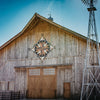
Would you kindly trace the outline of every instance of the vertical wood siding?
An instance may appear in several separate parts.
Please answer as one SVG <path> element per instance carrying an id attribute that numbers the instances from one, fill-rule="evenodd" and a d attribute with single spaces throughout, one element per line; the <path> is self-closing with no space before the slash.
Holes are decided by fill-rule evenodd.
<path id="1" fill-rule="evenodd" d="M 15 75 L 16 76 L 14 67 L 17 66 L 23 66 L 42 65 L 51 65 L 51 66 L 55 64 L 72 64 L 72 68 L 71 70 L 67 69 L 65 71 L 63 74 L 65 73 L 65 81 L 67 82 L 71 82 L 71 90 L 72 94 L 76 94 L 80 93 L 81 84 L 82 74 L 82 70 L 84 66 L 84 61 L 86 45 L 86 41 L 74 35 L 48 23 L 42 20 L 39 20 L 38 24 L 35 25 L 32 29 L 30 28 L 21 36 L 16 39 L 11 43 L 0 51 L 0 81 L 15 81 Z M 38 41 L 42 36 L 43 35 L 46 39 L 47 41 L 51 43 L 54 47 L 54 49 L 47 55 L 46 59 L 42 62 L 41 61 L 32 50 L 33 47 Z M 20 81 L 20 80 L 16 80 L 18 82 L 19 86 L 17 89 L 19 89 L 24 90 L 21 88 L 25 88 L 26 84 L 27 84 L 23 77 L 27 74 L 23 71 L 20 73 L 18 72 L 17 74 L 20 78 L 22 82 L 21 84 Z M 25 81 L 25 86 L 22 86 L 20 85 L 24 83 Z M 58 86 L 57 88 L 59 89 L 59 85 L 56 86 Z M 58 83 L 60 84 L 60 80 Z M 59 77 L 58 78 L 59 80 Z M 60 92 L 61 94 L 61 91 Z"/>

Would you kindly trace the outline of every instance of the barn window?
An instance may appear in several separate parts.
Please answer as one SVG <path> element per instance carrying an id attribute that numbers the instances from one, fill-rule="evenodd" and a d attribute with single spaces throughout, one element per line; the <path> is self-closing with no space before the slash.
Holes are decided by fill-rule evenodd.
<path id="1" fill-rule="evenodd" d="M 1 81 L 0 84 L 0 90 L 6 90 L 5 85 L 6 85 L 4 81 Z"/>
<path id="2" fill-rule="evenodd" d="M 30 76 L 35 75 L 40 75 L 40 69 L 31 69 L 30 68 L 29 73 Z"/>
<path id="3" fill-rule="evenodd" d="M 8 90 L 11 90 L 9 91 L 14 90 L 14 82 L 12 81 L 8 81 Z"/>
<path id="4" fill-rule="evenodd" d="M 55 68 L 47 68 L 49 69 L 45 68 L 47 69 L 43 69 L 43 74 L 46 75 L 55 75 Z"/>

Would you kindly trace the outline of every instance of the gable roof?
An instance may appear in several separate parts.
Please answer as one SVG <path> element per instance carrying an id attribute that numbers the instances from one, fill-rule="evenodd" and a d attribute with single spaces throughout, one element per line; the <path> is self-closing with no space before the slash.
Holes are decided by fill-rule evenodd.
<path id="1" fill-rule="evenodd" d="M 13 41 L 22 35 L 24 32 L 35 19 L 35 18 L 39 18 L 57 27 L 71 33 L 74 35 L 86 40 L 88 38 L 78 33 L 71 30 L 56 23 L 52 21 L 51 21 L 48 19 L 44 17 L 39 15 L 40 14 L 35 13 L 34 15 L 26 25 L 22 30 L 21 32 L 20 32 L 12 38 L 5 43 L 1 46 L 0 45 L 0 50 L 7 46 L 8 45 Z"/>

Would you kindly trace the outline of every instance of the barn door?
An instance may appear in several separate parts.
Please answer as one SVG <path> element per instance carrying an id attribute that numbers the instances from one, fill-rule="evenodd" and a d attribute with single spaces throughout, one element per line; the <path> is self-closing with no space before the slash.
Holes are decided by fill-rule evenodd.
<path id="1" fill-rule="evenodd" d="M 41 71 L 38 67 L 38 69 L 29 69 L 28 72 L 28 97 L 31 98 L 40 98 L 41 86 Z"/>
<path id="2" fill-rule="evenodd" d="M 64 85 L 64 98 L 70 98 L 70 83 L 64 83 L 63 87 Z"/>
<path id="3" fill-rule="evenodd" d="M 54 68 L 43 68 L 43 69 L 42 73 L 43 71 L 42 76 L 42 83 L 41 81 L 42 85 L 42 89 L 41 96 L 43 98 L 55 98 L 56 94 L 56 69 Z"/>
<path id="4" fill-rule="evenodd" d="M 46 67 L 47 68 L 34 68 L 28 69 L 28 97 L 31 98 L 55 98 L 56 96 L 56 69 L 51 67 L 50 68 Z"/>

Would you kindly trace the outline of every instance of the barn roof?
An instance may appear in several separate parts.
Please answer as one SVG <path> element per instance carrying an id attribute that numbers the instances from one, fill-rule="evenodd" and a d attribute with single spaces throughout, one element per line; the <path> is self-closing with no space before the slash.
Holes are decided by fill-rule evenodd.
<path id="1" fill-rule="evenodd" d="M 88 38 L 78 33 L 71 30 L 56 23 L 52 21 L 51 21 L 48 19 L 36 13 L 34 15 L 26 25 L 22 30 L 21 32 L 20 32 L 12 38 L 5 43 L 1 46 L 0 47 L 0 51 L 2 49 L 8 45 L 13 41 L 22 35 L 24 32 L 29 26 L 33 21 L 34 23 L 34 20 L 38 19 L 38 18 L 43 20 L 61 29 L 71 33 L 72 34 L 86 40 Z M 34 24 L 36 24 L 35 22 Z"/>

